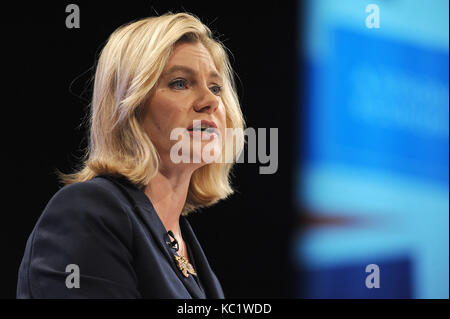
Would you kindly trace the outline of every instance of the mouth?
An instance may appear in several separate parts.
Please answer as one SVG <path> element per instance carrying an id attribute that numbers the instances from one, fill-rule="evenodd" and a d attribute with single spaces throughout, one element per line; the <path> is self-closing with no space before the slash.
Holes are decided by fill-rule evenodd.
<path id="1" fill-rule="evenodd" d="M 205 120 L 194 120 L 192 125 L 190 125 L 187 129 L 190 133 L 197 132 L 213 133 L 218 134 L 218 131 L 217 126 L 214 122 Z"/>

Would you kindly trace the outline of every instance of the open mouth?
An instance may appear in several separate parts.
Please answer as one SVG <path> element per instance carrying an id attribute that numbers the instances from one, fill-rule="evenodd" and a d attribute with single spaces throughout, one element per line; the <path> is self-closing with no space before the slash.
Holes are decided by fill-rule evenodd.
<path id="1" fill-rule="evenodd" d="M 188 129 L 188 131 L 192 131 L 193 132 L 197 131 L 204 132 L 212 133 L 216 131 L 216 129 L 212 127 L 195 127 L 191 129 Z"/>
<path id="2" fill-rule="evenodd" d="M 189 127 L 186 129 L 190 132 L 197 132 L 216 133 L 218 132 L 216 124 L 213 122 L 208 121 L 204 120 L 194 120 L 194 124 Z"/>

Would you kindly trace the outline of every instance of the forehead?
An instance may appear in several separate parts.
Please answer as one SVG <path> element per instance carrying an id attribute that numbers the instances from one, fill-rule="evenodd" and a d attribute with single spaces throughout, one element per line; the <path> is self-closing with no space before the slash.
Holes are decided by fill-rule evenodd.
<path id="1" fill-rule="evenodd" d="M 172 65 L 185 65 L 196 69 L 205 68 L 209 71 L 217 71 L 217 69 L 210 53 L 202 43 L 181 43 L 174 46 L 173 50 L 165 69 L 169 69 Z"/>

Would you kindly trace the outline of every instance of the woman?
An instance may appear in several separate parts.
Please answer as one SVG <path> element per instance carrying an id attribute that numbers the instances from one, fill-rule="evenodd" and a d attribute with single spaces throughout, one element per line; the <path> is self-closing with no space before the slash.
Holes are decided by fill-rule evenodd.
<path id="1" fill-rule="evenodd" d="M 181 13 L 148 18 L 121 27 L 111 35 L 100 56 L 96 70 L 90 121 L 90 142 L 83 164 L 75 173 L 61 176 L 65 186 L 57 192 L 49 202 L 29 237 L 19 272 L 17 298 L 224 298 L 221 285 L 210 267 L 201 247 L 185 216 L 198 208 L 209 206 L 233 193 L 228 177 L 234 161 L 225 160 L 225 146 L 233 145 L 232 160 L 236 159 L 243 146 L 243 119 L 235 89 L 231 67 L 224 47 L 212 37 L 210 30 L 192 15 Z M 236 129 L 231 140 L 227 128 Z M 213 161 L 204 156 L 205 152 L 212 156 Z"/>

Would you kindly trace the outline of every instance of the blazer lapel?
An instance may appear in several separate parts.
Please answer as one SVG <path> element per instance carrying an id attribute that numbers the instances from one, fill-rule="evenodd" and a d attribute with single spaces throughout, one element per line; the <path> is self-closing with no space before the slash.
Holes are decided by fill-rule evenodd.
<path id="1" fill-rule="evenodd" d="M 173 270 L 189 292 L 193 298 L 206 298 L 205 294 L 201 291 L 191 274 L 186 278 L 175 263 L 175 250 L 168 245 L 170 239 L 162 222 L 152 204 L 144 192 L 140 190 L 124 176 L 101 175 L 116 184 L 128 198 L 133 205 L 134 210 L 144 225 L 146 225 L 153 238 L 154 238 L 162 253 L 167 259 Z M 197 257 L 196 260 L 200 258 Z"/>
<path id="2" fill-rule="evenodd" d="M 196 271 L 205 290 L 206 295 L 210 298 L 217 299 L 224 299 L 224 294 L 221 285 L 212 269 L 211 268 L 202 248 L 195 235 L 190 224 L 185 216 L 180 216 L 180 227 L 182 228 L 183 234 L 186 238 L 190 245 L 196 264 Z"/>

